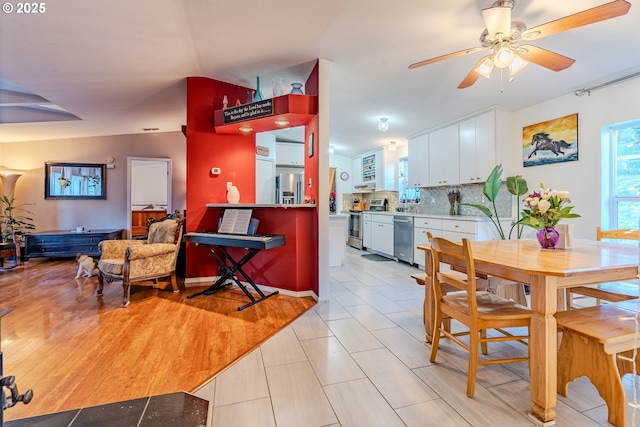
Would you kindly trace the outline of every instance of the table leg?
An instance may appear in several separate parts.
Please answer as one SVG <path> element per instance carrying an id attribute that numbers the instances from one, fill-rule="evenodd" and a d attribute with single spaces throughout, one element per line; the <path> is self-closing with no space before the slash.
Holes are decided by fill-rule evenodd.
<path id="1" fill-rule="evenodd" d="M 529 347 L 530 359 L 529 363 L 530 369 L 530 387 L 532 403 L 532 415 L 546 423 L 553 421 L 556 415 L 555 409 L 557 401 L 557 325 L 554 315 L 557 307 L 557 295 L 556 278 L 548 276 L 533 276 L 530 284 L 531 296 L 531 306 L 534 313 L 531 320 Z"/>

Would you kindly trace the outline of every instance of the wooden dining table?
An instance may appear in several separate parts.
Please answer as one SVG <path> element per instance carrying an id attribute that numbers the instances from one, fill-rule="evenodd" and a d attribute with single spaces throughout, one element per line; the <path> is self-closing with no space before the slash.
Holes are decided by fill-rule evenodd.
<path id="1" fill-rule="evenodd" d="M 638 245 L 623 244 L 576 239 L 570 249 L 542 249 L 535 239 L 472 241 L 471 247 L 477 273 L 495 276 L 530 285 L 530 306 L 534 313 L 531 320 L 529 347 L 530 361 L 530 389 L 532 402 L 531 415 L 549 426 L 556 416 L 555 410 L 557 399 L 557 357 L 558 335 L 555 314 L 558 309 L 560 292 L 566 288 L 583 285 L 636 279 L 638 275 L 639 253 Z M 433 298 L 425 298 L 425 327 L 427 331 L 433 331 Z M 429 273 L 431 252 L 428 244 L 418 245 L 418 249 L 425 250 L 427 273 L 425 297 L 431 292 Z"/>

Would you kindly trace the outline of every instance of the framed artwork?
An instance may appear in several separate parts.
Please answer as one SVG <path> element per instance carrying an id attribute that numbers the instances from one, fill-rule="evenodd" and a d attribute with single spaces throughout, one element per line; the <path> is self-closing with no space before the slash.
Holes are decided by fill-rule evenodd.
<path id="1" fill-rule="evenodd" d="M 578 161 L 578 113 L 523 127 L 523 137 L 522 141 L 523 153 L 523 166 L 525 167 L 572 161 Z"/>
<path id="2" fill-rule="evenodd" d="M 308 157 L 313 157 L 314 153 L 314 133 L 310 133 L 308 136 Z"/>

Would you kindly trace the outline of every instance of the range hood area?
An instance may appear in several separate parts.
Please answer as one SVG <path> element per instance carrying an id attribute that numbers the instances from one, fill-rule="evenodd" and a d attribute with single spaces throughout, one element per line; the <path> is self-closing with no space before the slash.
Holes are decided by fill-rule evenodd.
<path id="1" fill-rule="evenodd" d="M 354 186 L 355 189 L 362 193 L 369 192 L 371 192 L 375 190 L 375 183 L 373 182 L 368 182 L 370 183 L 366 183 L 355 185 Z"/>

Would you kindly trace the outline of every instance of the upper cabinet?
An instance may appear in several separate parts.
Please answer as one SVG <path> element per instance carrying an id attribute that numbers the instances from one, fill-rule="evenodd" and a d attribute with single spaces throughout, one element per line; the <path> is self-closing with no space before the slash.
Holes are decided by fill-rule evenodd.
<path id="1" fill-rule="evenodd" d="M 455 185 L 459 184 L 459 130 L 458 123 L 456 123 L 429 133 L 429 182 L 431 186 Z"/>
<path id="2" fill-rule="evenodd" d="M 352 173 L 354 186 L 360 186 L 365 185 L 378 190 L 397 191 L 398 187 L 397 164 L 397 157 L 394 152 L 390 152 L 381 147 L 380 149 L 352 158 Z"/>
<path id="3" fill-rule="evenodd" d="M 480 183 L 484 182 L 496 164 L 502 164 L 504 172 L 508 177 L 514 172 L 510 169 L 517 144 L 513 144 L 513 117 L 512 113 L 496 108 L 427 133 L 409 140 L 409 187 L 421 187 Z"/>
<path id="4" fill-rule="evenodd" d="M 429 134 L 424 134 L 408 141 L 408 187 L 425 187 L 429 185 Z"/>
<path id="5" fill-rule="evenodd" d="M 284 143 L 278 142 L 276 145 L 276 162 L 277 166 L 304 167 L 304 143 Z"/>
<path id="6" fill-rule="evenodd" d="M 459 140 L 460 148 L 459 166 L 460 174 L 459 179 L 461 184 L 484 182 L 495 165 L 496 160 L 495 117 L 495 112 L 491 111 L 460 122 L 460 136 Z"/>

